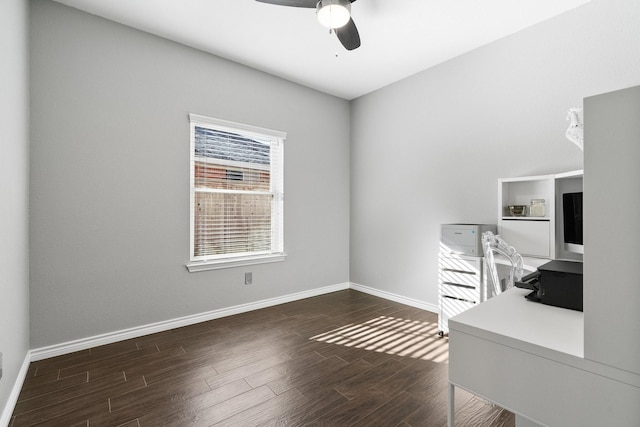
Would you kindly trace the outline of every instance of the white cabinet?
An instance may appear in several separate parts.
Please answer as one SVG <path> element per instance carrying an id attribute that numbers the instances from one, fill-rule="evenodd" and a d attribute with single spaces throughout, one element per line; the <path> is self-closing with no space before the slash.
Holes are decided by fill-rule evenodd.
<path id="1" fill-rule="evenodd" d="M 564 250 L 562 228 L 562 194 L 566 192 L 582 191 L 582 170 L 567 173 L 547 175 L 500 179 L 498 185 L 498 210 L 499 214 L 498 233 L 523 256 L 527 256 L 552 259 L 581 259 L 579 255 Z M 531 216 L 529 208 L 533 200 L 544 200 L 544 215 L 540 215 L 539 208 L 536 216 Z M 525 206 L 523 215 L 514 215 L 509 206 Z"/>
<path id="2" fill-rule="evenodd" d="M 546 258 L 552 258 L 553 243 L 551 230 L 555 230 L 555 214 L 553 216 L 555 199 L 554 194 L 554 175 L 549 175 L 527 177 L 500 179 L 498 189 L 499 213 L 498 232 L 506 242 L 515 247 L 521 255 Z M 545 206 L 545 216 L 530 217 L 528 210 L 532 200 L 544 200 Z M 512 215 L 509 210 L 509 206 L 525 206 L 524 215 Z"/>
<path id="3" fill-rule="evenodd" d="M 438 320 L 438 326 L 441 336 L 449 331 L 448 324 L 448 319 L 478 304 L 486 299 L 486 293 L 482 278 L 483 257 L 478 257 L 449 253 L 442 251 L 439 258 L 439 302 L 440 310 Z"/>
<path id="4" fill-rule="evenodd" d="M 516 247 L 519 253 L 526 255 L 542 257 L 547 258 L 551 258 L 551 235 L 550 231 L 551 225 L 551 221 L 548 219 L 544 220 L 503 220 L 501 235 L 504 240 Z"/>

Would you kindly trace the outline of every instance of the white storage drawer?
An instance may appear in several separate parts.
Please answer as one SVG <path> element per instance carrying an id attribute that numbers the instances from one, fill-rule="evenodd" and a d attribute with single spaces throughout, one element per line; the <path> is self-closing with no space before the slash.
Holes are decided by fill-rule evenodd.
<path id="1" fill-rule="evenodd" d="M 548 258 L 550 257 L 550 244 L 551 240 L 550 233 L 550 221 L 546 220 L 503 220 L 502 223 L 501 237 L 516 249 L 519 254 L 530 256 Z"/>
<path id="2" fill-rule="evenodd" d="M 443 297 L 452 297 L 458 299 L 462 299 L 474 303 L 478 303 L 480 294 L 477 288 L 472 288 L 464 286 L 451 285 L 447 284 L 443 284 L 441 290 Z"/>
<path id="3" fill-rule="evenodd" d="M 438 324 L 441 335 L 448 332 L 448 319 L 483 301 L 485 297 L 484 287 L 482 281 L 482 272 L 483 258 L 445 252 L 441 252 L 439 270 L 439 294 L 440 310 Z"/>
<path id="4" fill-rule="evenodd" d="M 451 271 L 459 271 L 468 273 L 479 274 L 481 273 L 482 264 L 481 262 L 482 258 L 480 257 L 462 255 L 446 254 L 441 254 L 440 259 L 440 270 L 442 271 L 446 270 Z"/>
<path id="5" fill-rule="evenodd" d="M 458 284 L 468 286 L 475 288 L 479 287 L 479 273 L 462 272 L 458 271 L 446 270 L 441 270 L 441 279 L 443 284 Z"/>

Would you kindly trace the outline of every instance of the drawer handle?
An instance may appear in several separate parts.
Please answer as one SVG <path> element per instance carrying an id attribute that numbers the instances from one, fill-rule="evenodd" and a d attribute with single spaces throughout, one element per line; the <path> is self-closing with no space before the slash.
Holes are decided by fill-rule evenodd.
<path id="1" fill-rule="evenodd" d="M 469 303 L 476 304 L 476 302 L 474 301 L 469 300 L 460 298 L 453 297 L 453 296 L 444 295 L 441 297 L 450 299 L 452 300 L 461 301 Z"/>
<path id="2" fill-rule="evenodd" d="M 444 281 L 443 284 L 445 285 L 449 285 L 463 288 L 476 290 L 475 289 L 477 288 L 475 286 L 463 284 L 456 283 Z"/>
<path id="3" fill-rule="evenodd" d="M 467 271 L 452 269 L 445 269 L 447 268 L 441 270 L 444 272 L 449 272 L 465 274 L 471 275 L 475 275 L 478 273 L 474 272 Z"/>

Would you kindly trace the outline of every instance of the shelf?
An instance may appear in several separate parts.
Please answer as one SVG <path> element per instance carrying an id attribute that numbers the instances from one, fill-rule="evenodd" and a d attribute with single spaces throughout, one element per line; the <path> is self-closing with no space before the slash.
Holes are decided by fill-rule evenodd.
<path id="1" fill-rule="evenodd" d="M 519 183 L 535 181 L 545 181 L 554 179 L 554 175 L 541 175 L 537 176 L 530 176 L 520 177 L 506 178 L 502 178 L 501 181 L 505 183 Z M 573 174 L 576 172 L 569 172 L 568 174 Z"/>
<path id="2" fill-rule="evenodd" d="M 503 215 L 502 220 L 506 220 L 511 221 L 509 220 L 524 221 L 550 221 L 550 217 L 543 217 L 523 216 L 504 216 Z"/>

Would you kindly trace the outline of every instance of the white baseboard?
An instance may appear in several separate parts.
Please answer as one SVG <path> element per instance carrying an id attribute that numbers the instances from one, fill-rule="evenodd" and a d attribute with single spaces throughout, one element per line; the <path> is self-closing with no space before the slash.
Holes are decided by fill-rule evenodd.
<path id="1" fill-rule="evenodd" d="M 117 331 L 31 350 L 31 361 L 36 361 L 112 343 L 185 326 L 264 308 L 316 296 L 350 288 L 349 282 L 345 283 L 324 287 L 259 301 L 174 319 Z"/>
<path id="2" fill-rule="evenodd" d="M 127 329 L 117 331 L 35 349 L 30 350 L 30 361 L 36 361 L 41 360 L 112 343 L 185 326 L 264 308 L 325 294 L 351 288 L 355 290 L 400 303 L 432 312 L 438 312 L 438 307 L 421 301 L 354 283 L 346 282 L 340 284 L 324 287 L 259 301 L 211 311 Z"/>
<path id="3" fill-rule="evenodd" d="M 0 416 L 0 426 L 8 426 L 11 420 L 12 415 L 27 374 L 31 360 L 31 352 L 27 351 L 25 358 L 17 376 L 2 413 Z"/>
<path id="4" fill-rule="evenodd" d="M 362 292 L 410 306 L 415 307 L 427 311 L 435 313 L 439 313 L 439 308 L 438 306 L 421 301 L 385 291 L 384 291 L 366 286 L 351 282 L 349 288 Z"/>

